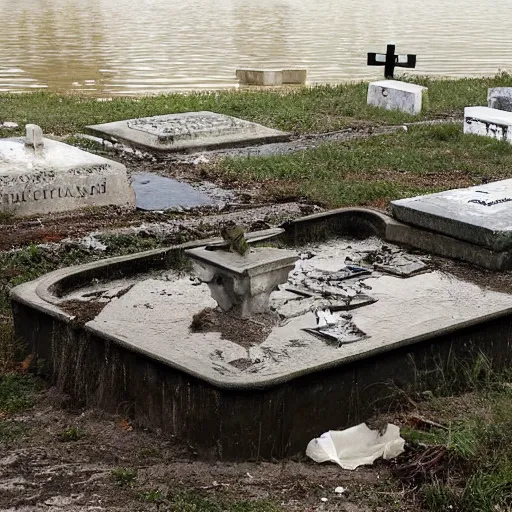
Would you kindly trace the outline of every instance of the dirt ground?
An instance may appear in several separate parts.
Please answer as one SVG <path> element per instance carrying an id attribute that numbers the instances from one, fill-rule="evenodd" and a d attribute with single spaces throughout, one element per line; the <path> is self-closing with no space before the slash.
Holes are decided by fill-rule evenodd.
<path id="1" fill-rule="evenodd" d="M 157 504 L 144 500 L 144 492 L 159 490 L 163 493 L 174 493 L 183 490 L 206 497 L 230 501 L 242 498 L 248 500 L 271 500 L 288 511 L 337 511 L 354 512 L 404 510 L 403 491 L 394 483 L 389 483 L 389 464 L 382 461 L 371 468 L 345 471 L 334 465 L 319 465 L 309 461 L 288 461 L 280 463 L 209 463 L 196 460 L 187 448 L 158 434 L 134 429 L 120 416 L 109 416 L 93 410 L 71 410 L 72 400 L 49 389 L 41 393 L 36 409 L 11 417 L 8 421 L 14 439 L 0 447 L 0 511 L 111 511 L 132 510 L 149 511 L 158 510 Z M 127 470 L 134 472 L 127 486 L 117 474 Z M 341 486 L 347 489 L 343 494 L 335 494 L 334 489 Z"/>

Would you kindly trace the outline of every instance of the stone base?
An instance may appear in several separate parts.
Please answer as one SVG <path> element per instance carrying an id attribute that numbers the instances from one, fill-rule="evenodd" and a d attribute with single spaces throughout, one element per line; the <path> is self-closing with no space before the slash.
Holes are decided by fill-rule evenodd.
<path id="1" fill-rule="evenodd" d="M 367 104 L 388 110 L 398 110 L 409 114 L 416 115 L 421 113 L 424 101 L 428 91 L 426 87 L 399 81 L 391 80 L 384 80 L 370 83 L 368 89 Z"/>
<path id="2" fill-rule="evenodd" d="M 127 120 L 98 125 L 88 126 L 87 128 L 103 137 L 107 136 L 147 150 L 177 152 L 189 152 L 227 147 L 246 146 L 267 142 L 277 142 L 289 140 L 290 134 L 241 119 L 225 115 L 204 111 L 165 115 L 152 117 Z"/>
<path id="3" fill-rule="evenodd" d="M 497 88 L 488 88 L 488 107 L 490 108 L 502 110 L 512 112 L 512 87 L 501 87 Z"/>
<path id="4" fill-rule="evenodd" d="M 261 248 L 251 249 L 247 255 L 243 256 L 231 252 L 220 250 L 213 251 L 203 248 L 197 248 L 186 251 L 187 256 L 193 261 L 195 271 L 200 280 L 208 284 L 212 297 L 223 310 L 228 311 L 233 310 L 234 313 L 244 317 L 269 311 L 269 301 L 270 295 L 278 285 L 287 282 L 289 272 L 293 269 L 297 256 L 291 251 L 272 248 Z"/>
<path id="5" fill-rule="evenodd" d="M 115 205 L 130 207 L 135 207 L 135 195 L 129 183 L 125 166 L 119 163 L 81 150 L 58 141 L 43 139 L 43 145 L 34 147 L 25 145 L 25 138 L 0 139 L 0 211 L 19 216 L 26 216 L 74 210 L 85 207 Z"/>
<path id="6" fill-rule="evenodd" d="M 244 85 L 269 86 L 279 86 L 285 84 L 296 84 L 298 85 L 305 84 L 307 79 L 307 69 L 238 69 L 236 72 L 236 76 L 240 83 Z"/>
<path id="7" fill-rule="evenodd" d="M 512 112 L 508 112 L 492 108 L 484 107 L 466 107 L 464 111 L 464 133 L 485 136 L 512 143 Z"/>

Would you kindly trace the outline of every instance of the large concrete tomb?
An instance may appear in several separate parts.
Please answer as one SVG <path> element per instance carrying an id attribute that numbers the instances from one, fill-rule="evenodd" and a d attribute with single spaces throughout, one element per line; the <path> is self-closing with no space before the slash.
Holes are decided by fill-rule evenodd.
<path id="1" fill-rule="evenodd" d="M 43 138 L 41 144 L 28 144 L 25 138 L 0 139 L 0 211 L 19 216 L 25 216 L 75 210 L 84 207 L 114 205 L 135 207 L 135 195 L 130 185 L 125 166 L 121 164 L 87 152 L 60 142 Z"/>
<path id="2" fill-rule="evenodd" d="M 271 141 L 288 140 L 289 134 L 251 122 L 225 115 L 205 111 L 165 115 L 147 118 L 134 119 L 92 126 L 87 127 L 92 131 L 103 136 L 108 136 L 145 149 L 164 151 L 193 151 L 225 147 L 249 145 Z"/>
<path id="3" fill-rule="evenodd" d="M 485 107 L 478 107 L 466 107 L 464 113 L 464 133 L 485 136 L 512 143 L 512 112 Z"/>
<path id="4" fill-rule="evenodd" d="M 428 91 L 426 87 L 404 82 L 392 80 L 383 80 L 370 83 L 368 87 L 367 104 L 388 110 L 397 110 L 414 115 L 421 113 L 426 95 Z"/>
<path id="5" fill-rule="evenodd" d="M 398 200 L 391 203 L 393 214 L 400 221 L 477 245 L 485 247 L 494 251 L 512 251 L 512 178 L 484 185 L 454 190 L 406 199 Z"/>
<path id="6" fill-rule="evenodd" d="M 512 112 L 512 87 L 500 87 L 496 88 L 488 88 L 488 107 L 505 111 Z"/>

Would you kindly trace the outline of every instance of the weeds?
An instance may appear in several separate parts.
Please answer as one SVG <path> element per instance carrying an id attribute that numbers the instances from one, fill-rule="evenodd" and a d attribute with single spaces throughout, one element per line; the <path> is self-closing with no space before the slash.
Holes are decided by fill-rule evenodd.
<path id="1" fill-rule="evenodd" d="M 58 439 L 62 442 L 73 442 L 78 441 L 83 438 L 87 435 L 85 430 L 79 427 L 74 426 L 65 429 L 58 434 Z"/>
<path id="2" fill-rule="evenodd" d="M 117 484 L 124 487 L 133 486 L 136 480 L 137 474 L 135 470 L 126 468 L 118 468 L 111 471 L 112 478 L 113 478 Z"/>
<path id="3" fill-rule="evenodd" d="M 0 412 L 8 415 L 22 411 L 32 407 L 35 402 L 35 394 L 38 383 L 37 379 L 29 375 L 5 374 L 7 375 L 0 375 Z"/>

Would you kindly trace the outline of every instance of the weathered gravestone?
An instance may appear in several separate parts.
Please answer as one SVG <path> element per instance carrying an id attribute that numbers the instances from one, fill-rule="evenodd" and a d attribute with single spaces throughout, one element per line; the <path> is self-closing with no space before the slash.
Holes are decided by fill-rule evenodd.
<path id="1" fill-rule="evenodd" d="M 402 222 L 444 235 L 495 251 L 499 252 L 512 250 L 512 179 L 461 189 L 457 189 L 428 195 L 394 201 L 391 204 L 393 215 Z"/>
<path id="2" fill-rule="evenodd" d="M 89 126 L 88 128 L 104 137 L 108 136 L 145 149 L 163 151 L 192 151 L 234 146 L 250 145 L 265 142 L 289 140 L 290 134 L 265 127 L 256 123 L 251 122 L 225 115 L 204 111 L 164 115 L 146 118 L 134 119 L 98 125 Z"/>
<path id="3" fill-rule="evenodd" d="M 485 136 L 512 143 L 512 112 L 486 107 L 466 107 L 464 111 L 464 133 Z"/>
<path id="4" fill-rule="evenodd" d="M 130 207 L 135 206 L 135 197 L 130 185 L 124 165 L 84 151 L 60 142 L 43 138 L 41 128 L 36 125 L 27 125 L 27 138 L 10 138 L 0 140 L 0 211 L 18 216 L 25 216 L 73 210 L 90 206 L 118 205 Z"/>
<path id="5" fill-rule="evenodd" d="M 505 111 L 512 112 L 512 87 L 501 87 L 497 88 L 488 88 L 488 107 Z"/>
<path id="6" fill-rule="evenodd" d="M 428 90 L 426 87 L 404 82 L 392 80 L 384 80 L 370 83 L 368 87 L 367 104 L 388 110 L 398 110 L 413 115 L 419 114 L 422 110 Z"/>

